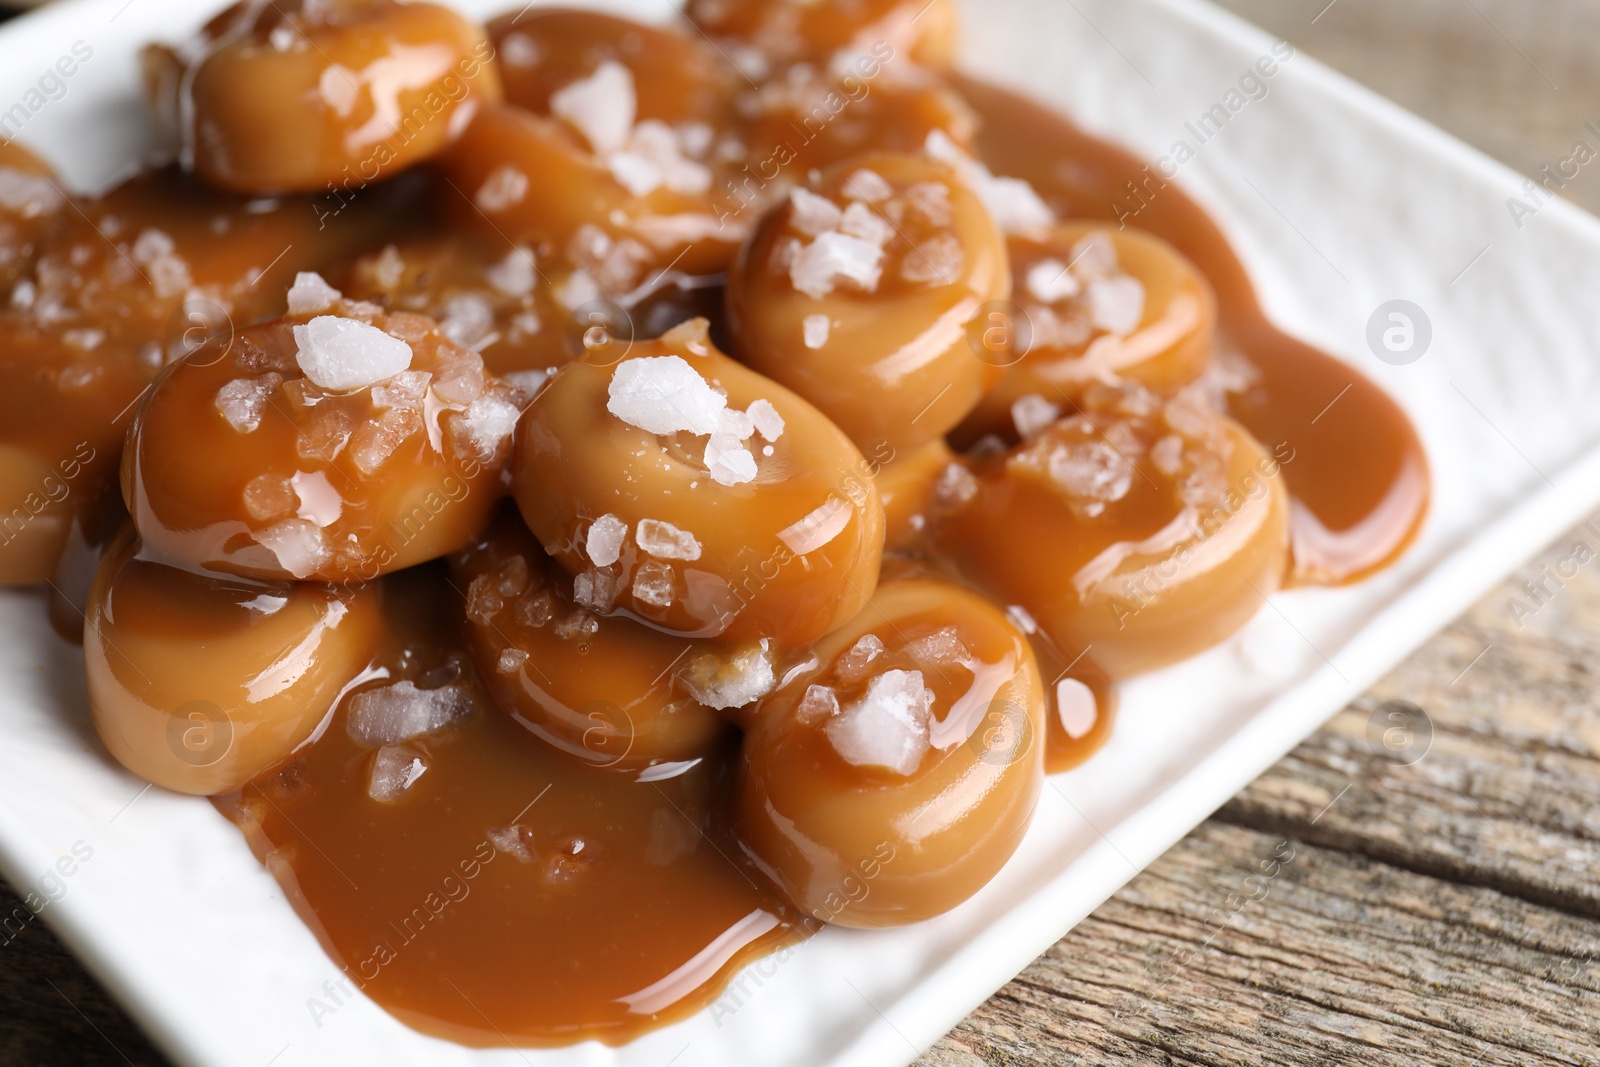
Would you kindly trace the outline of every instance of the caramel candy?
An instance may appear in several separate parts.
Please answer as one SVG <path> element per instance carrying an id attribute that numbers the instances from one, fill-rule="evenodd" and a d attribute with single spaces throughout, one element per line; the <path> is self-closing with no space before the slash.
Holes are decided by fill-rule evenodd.
<path id="1" fill-rule="evenodd" d="M 789 59 L 827 60 L 837 52 L 865 51 L 876 45 L 886 45 L 919 63 L 944 67 L 953 60 L 957 36 L 957 16 L 953 0 L 823 0 L 798 4 L 792 0 L 690 0 L 685 13 L 709 35 L 739 39 L 771 56 Z"/>
<path id="2" fill-rule="evenodd" d="M 779 648 L 799 647 L 823 635 L 860 611 L 876 583 L 884 536 L 882 506 L 864 457 L 832 423 L 798 396 L 717 352 L 707 338 L 705 320 L 692 320 L 653 342 L 604 349 L 563 369 L 534 401 L 520 425 L 512 485 L 523 516 L 546 550 L 577 578 L 576 600 L 600 615 L 623 610 L 667 632 L 734 642 L 769 639 Z"/>
<path id="3" fill-rule="evenodd" d="M 287 0 L 281 4 L 238 3 L 207 23 L 197 39 L 175 48 L 152 46 L 144 56 L 145 83 L 155 109 L 175 127 L 187 165 L 208 182 L 239 193 L 259 194 L 336 189 L 354 192 L 439 154 L 455 139 L 482 103 L 500 99 L 500 84 L 485 31 L 443 5 L 387 0 Z"/>
<path id="4" fill-rule="evenodd" d="M 721 719 L 678 683 L 676 671 L 692 644 L 621 615 L 599 616 L 572 600 L 572 579 L 552 562 L 515 513 L 503 515 L 485 539 L 452 561 L 453 578 L 465 594 L 466 634 L 481 676 L 500 707 L 549 746 L 594 765 L 629 770 L 708 756 L 727 729 Z"/>
<path id="5" fill-rule="evenodd" d="M 137 538 L 129 527 L 110 547 L 91 588 L 84 646 L 89 705 L 99 735 L 118 762 L 152 783 L 183 793 L 211 795 L 239 787 L 287 756 L 311 736 L 376 652 L 383 616 L 376 591 L 368 586 L 336 589 L 307 583 L 260 584 L 208 577 L 140 558 Z"/>
<path id="6" fill-rule="evenodd" d="M 744 743 L 745 764 L 738 791 L 738 829 L 747 850 L 800 908 L 819 920 L 854 927 L 881 927 L 920 921 L 955 907 L 987 883 L 1014 852 L 1030 821 L 1044 776 L 1043 692 L 1035 660 L 1024 636 L 991 604 L 959 587 L 923 578 L 884 582 L 866 611 L 815 645 L 816 668 L 800 673 L 762 703 Z"/>
<path id="7" fill-rule="evenodd" d="M 288 294 L 291 317 L 244 330 L 230 341 L 205 346 L 171 367 L 138 408 L 122 463 L 123 492 L 148 554 L 183 566 L 268 580 L 363 581 L 458 550 L 481 532 L 497 499 L 523 394 L 485 372 L 479 355 L 452 343 L 425 317 L 344 300 L 316 274 L 302 274 Z"/>
<path id="8" fill-rule="evenodd" d="M 1062 223 L 1041 234 L 1010 237 L 1009 246 L 1016 305 L 1024 322 L 1007 324 L 1027 331 L 1016 342 L 1028 341 L 1029 348 L 997 351 L 995 361 L 1006 365 L 1004 378 L 960 429 L 957 437 L 969 441 L 986 432 L 1010 433 L 1010 407 L 1026 394 L 1037 394 L 1064 404 L 1094 383 L 1121 378 L 1168 395 L 1195 380 L 1209 367 L 1216 324 L 1216 302 L 1208 282 L 1189 261 L 1162 240 L 1134 228 L 1119 229 L 1100 223 Z"/>
<path id="9" fill-rule="evenodd" d="M 730 278 L 728 308 L 733 345 L 740 358 L 803 395 L 837 423 L 866 453 L 887 447 L 900 454 L 937 439 L 963 419 L 998 380 L 1001 369 L 976 357 L 966 329 L 983 304 L 1009 295 L 1010 277 L 1004 240 L 979 196 L 946 165 L 921 157 L 873 153 L 839 165 L 812 188 L 799 188 L 760 224 Z"/>
<path id="10" fill-rule="evenodd" d="M 949 515 L 938 535 L 940 546 L 960 568 L 1004 603 L 1021 607 L 1067 661 L 1091 646 L 1093 658 L 1114 677 L 1122 678 L 1179 661 L 1219 643 L 1247 621 L 1283 582 L 1288 562 L 1289 497 L 1281 472 L 1295 458 L 1292 447 L 1265 448 L 1236 423 L 1218 414 L 1192 391 L 1167 400 L 1132 385 L 1091 389 L 1077 414 L 1060 419 L 1043 398 L 1032 396 L 1024 443 L 980 467 L 971 503 Z"/>

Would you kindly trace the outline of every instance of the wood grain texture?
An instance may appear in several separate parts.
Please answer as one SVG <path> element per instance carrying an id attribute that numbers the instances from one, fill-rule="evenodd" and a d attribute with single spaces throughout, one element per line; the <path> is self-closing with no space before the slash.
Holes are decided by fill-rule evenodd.
<path id="1" fill-rule="evenodd" d="M 1600 532 L 1580 531 L 1566 537 L 1293 752 L 1038 960 L 920 1060 L 921 1067 L 1082 1064 L 1219 1065 L 1600 1064 L 1600 884 L 1600 588 L 1600 559 L 1562 571 L 1580 536 L 1600 553 Z M 1568 156 L 1586 121 L 1600 122 L 1600 66 L 1593 62 L 1600 8 L 1593 0 L 1333 0 L 1222 0 L 1229 7 L 1529 175 Z M 163 1059 L 40 922 L 0 945 L 0 1064 L 162 1064 Z M 1417 704 L 1432 737 L 1384 735 L 1395 699 Z M 1600 210 L 1599 165 L 1586 168 L 1564 192 L 1581 206 Z M 0 886 L 0 912 L 17 904 Z"/>

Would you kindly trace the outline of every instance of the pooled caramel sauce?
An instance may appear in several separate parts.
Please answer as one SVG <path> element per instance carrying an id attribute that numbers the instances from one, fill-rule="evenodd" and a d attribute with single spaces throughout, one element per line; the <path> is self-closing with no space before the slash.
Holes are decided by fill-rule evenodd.
<path id="1" fill-rule="evenodd" d="M 1355 582 L 1394 562 L 1416 536 L 1427 511 L 1431 492 L 1428 461 L 1413 425 L 1395 401 L 1353 367 L 1281 331 L 1266 317 L 1243 265 L 1214 221 L 1177 186 L 1163 182 L 1135 155 L 1088 134 L 1045 107 L 1006 90 L 958 76 L 957 85 L 982 120 L 976 151 L 996 173 L 1026 178 L 1063 217 L 1113 220 L 1138 207 L 1130 223 L 1164 238 L 1199 267 L 1218 295 L 1221 332 L 1259 372 L 1259 381 L 1244 395 L 1231 397 L 1230 413 L 1269 449 L 1287 441 L 1297 458 L 1283 469 L 1292 495 L 1293 584 L 1331 585 Z"/>
<path id="2" fill-rule="evenodd" d="M 375 802 L 367 792 L 375 751 L 355 743 L 347 729 L 347 698 L 317 740 L 279 768 L 215 803 L 242 830 L 343 974 L 329 976 L 347 995 L 354 986 L 417 1030 L 474 1046 L 565 1044 L 591 1038 L 615 1045 L 705 1007 L 740 966 L 803 935 L 807 920 L 782 900 L 741 852 L 728 830 L 729 786 L 738 744 L 722 745 L 703 759 L 627 772 L 591 768 L 546 746 L 490 703 L 475 680 L 459 633 L 460 599 L 437 563 L 383 579 L 392 637 L 371 678 L 458 685 L 472 695 L 467 717 L 404 745 L 426 768 L 395 802 Z"/>

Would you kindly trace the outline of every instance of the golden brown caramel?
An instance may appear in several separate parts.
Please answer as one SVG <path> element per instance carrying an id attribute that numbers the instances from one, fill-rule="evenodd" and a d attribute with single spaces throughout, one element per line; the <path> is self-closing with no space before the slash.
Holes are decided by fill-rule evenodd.
<path id="1" fill-rule="evenodd" d="M 1038 236 L 1012 236 L 1009 245 L 1016 304 L 1025 317 L 1029 347 L 1014 364 L 1001 352 L 996 362 L 1008 362 L 1004 377 L 957 433 L 968 443 L 984 433 L 1011 434 L 1011 405 L 1027 394 L 1038 394 L 1057 404 L 1072 399 L 1091 383 L 1125 379 L 1167 394 L 1195 380 L 1209 364 L 1216 322 L 1215 300 L 1206 281 L 1195 268 L 1165 242 L 1132 228 L 1120 230 L 1096 223 L 1064 223 Z"/>
<path id="2" fill-rule="evenodd" d="M 435 319 L 452 342 L 480 352 L 489 371 L 496 375 L 556 369 L 572 356 L 564 327 L 568 313 L 555 302 L 533 249 L 500 243 L 497 248 L 467 237 L 434 237 L 391 244 L 363 258 L 333 281 L 352 299 L 378 301 L 391 310 L 417 312 Z"/>
<path id="3" fill-rule="evenodd" d="M 577 599 L 601 615 L 618 609 L 673 633 L 737 642 L 771 639 L 781 650 L 806 645 L 857 613 L 875 586 L 884 538 L 882 508 L 868 462 L 834 425 L 803 400 L 711 348 L 703 321 L 686 324 L 655 342 L 635 344 L 620 360 L 612 349 L 568 365 L 533 402 L 519 427 L 513 488 L 523 516 L 546 549 L 581 581 Z"/>
<path id="4" fill-rule="evenodd" d="M 227 344 L 237 325 L 281 308 L 284 290 L 298 267 L 313 266 L 362 245 L 372 228 L 373 212 L 366 206 L 322 231 L 308 201 L 242 201 L 207 190 L 173 170 L 138 175 L 102 197 L 68 209 L 11 295 L 11 309 L 0 316 L 0 584 L 33 584 L 48 581 L 75 522 L 84 530 L 101 524 L 91 515 L 116 469 L 133 404 L 163 362 L 212 339 Z M 372 209 L 394 201 L 391 195 L 373 198 Z"/>
<path id="5" fill-rule="evenodd" d="M 1218 296 L 1220 328 L 1260 375 L 1247 392 L 1230 400 L 1230 410 L 1259 441 L 1288 443 L 1298 457 L 1286 475 L 1294 501 L 1294 581 L 1303 584 L 1338 584 L 1356 581 L 1392 563 L 1413 540 L 1428 512 L 1431 489 L 1428 461 L 1414 427 L 1402 409 L 1380 387 L 1343 362 L 1285 334 L 1266 318 L 1244 266 L 1214 221 L 1180 189 L 1153 176 L 1148 165 L 1123 150 L 1088 135 L 1048 109 L 1015 94 L 965 78 L 955 82 L 983 119 L 978 152 L 996 172 L 1026 177 L 1061 213 L 1083 218 L 1121 220 L 1165 239 L 1201 270 Z M 1060 167 L 1069 158 L 1080 165 Z"/>
<path id="6" fill-rule="evenodd" d="M 1004 241 L 980 198 L 946 166 L 921 157 L 874 154 L 839 165 L 811 189 L 801 189 L 765 219 L 743 252 L 728 285 L 728 319 L 735 349 L 745 362 L 798 392 L 829 416 L 866 452 L 883 447 L 906 453 L 943 435 L 968 414 L 1000 376 L 999 368 L 974 356 L 966 328 L 983 304 L 1009 294 L 1010 278 Z"/>
<path id="7" fill-rule="evenodd" d="M 368 588 L 333 589 L 304 583 L 263 585 L 217 580 L 137 558 L 137 539 L 130 526 L 110 546 L 90 592 L 84 641 L 88 700 L 100 736 L 117 761 L 149 781 L 179 792 L 208 795 L 235 789 L 285 758 L 308 739 L 376 652 L 382 616 L 376 592 Z"/>
<path id="8" fill-rule="evenodd" d="M 171 367 L 138 408 L 122 467 L 123 492 L 148 554 L 179 565 L 267 580 L 363 581 L 455 551 L 480 532 L 501 492 L 501 472 L 510 456 L 510 436 L 524 396 L 485 373 L 480 356 L 445 339 L 431 319 L 342 300 L 317 277 L 309 274 L 310 290 L 298 315 L 243 331 L 225 345 L 214 341 Z"/>
<path id="9" fill-rule="evenodd" d="M 692 644 L 622 616 L 598 617 L 572 600 L 570 577 L 552 562 L 515 514 L 504 516 L 485 540 L 453 562 L 454 580 L 466 599 L 466 635 L 482 678 L 499 705 L 549 746 L 596 765 L 630 770 L 713 755 L 726 728 L 719 717 L 679 686 L 675 671 Z"/>
<path id="10" fill-rule="evenodd" d="M 928 527 L 948 509 L 961 504 L 970 476 L 943 439 L 930 442 L 905 455 L 899 455 L 878 470 L 875 479 L 884 505 L 886 521 L 886 551 L 920 554 L 926 547 Z"/>
<path id="11" fill-rule="evenodd" d="M 568 1044 L 590 1038 L 617 1045 L 707 1005 L 740 966 L 799 937 L 806 924 L 740 854 L 726 818 L 733 750 L 726 746 L 674 774 L 655 777 L 591 767 L 549 749 L 492 705 L 477 684 L 453 635 L 457 601 L 431 567 L 384 579 L 392 636 L 378 663 L 386 684 L 408 683 L 450 698 L 452 720 L 441 729 L 376 749 L 358 741 L 351 727 L 353 694 L 314 746 L 218 805 L 240 826 L 337 965 L 335 1000 L 316 990 L 323 1011 L 333 1011 L 356 987 L 416 1030 L 475 1046 Z"/>
<path id="12" fill-rule="evenodd" d="M 52 168 L 44 161 L 15 141 L 0 141 L 0 297 L 7 297 L 13 284 L 30 270 L 40 241 L 50 230 L 66 203 L 65 193 L 57 182 Z"/>
<path id="13" fill-rule="evenodd" d="M 320 0 L 279 4 L 238 3 L 208 23 L 198 39 L 174 49 L 157 47 L 145 56 L 145 80 L 157 112 L 174 121 L 187 163 L 207 182 L 237 192 L 254 194 L 362 188 L 440 153 L 459 133 L 482 103 L 501 96 L 492 50 L 484 31 L 443 5 L 387 0 Z"/>
<path id="14" fill-rule="evenodd" d="M 1051 641 L 1069 657 L 1087 649 L 1113 677 L 1122 678 L 1185 659 L 1219 642 L 1248 620 L 1280 585 L 1288 563 L 1289 496 L 1280 474 L 1298 459 L 1286 444 L 1269 453 L 1240 426 L 1212 413 L 1200 399 L 1188 393 L 1166 402 L 1135 385 L 1089 393 L 1081 413 L 1044 426 L 1017 448 L 979 469 L 975 495 L 946 521 L 939 543 L 962 570 L 1003 602 L 1021 606 Z"/>
<path id="15" fill-rule="evenodd" d="M 828 59 L 838 51 L 864 51 L 881 42 L 911 55 L 917 63 L 948 66 L 955 52 L 957 19 L 952 0 L 825 0 L 813 3 L 796 3 L 791 0 L 691 0 L 684 12 L 706 32 L 714 36 L 742 39 L 768 55 L 788 59 Z"/>
<path id="16" fill-rule="evenodd" d="M 635 85 L 637 120 L 675 124 L 696 122 L 717 126 L 727 121 L 736 71 L 702 38 L 676 28 L 650 25 L 593 10 L 536 5 L 510 12 L 490 22 L 488 29 L 500 62 L 506 102 L 537 114 L 551 114 L 551 97 L 576 82 L 590 77 L 608 60 L 628 68 Z"/>
<path id="17" fill-rule="evenodd" d="M 982 887 L 1009 858 L 1027 828 L 1043 779 L 1044 731 L 1042 682 L 1026 640 L 992 605 L 958 587 L 930 580 L 886 581 L 863 613 L 816 645 L 817 668 L 802 673 L 764 701 L 746 738 L 739 798 L 739 829 L 744 846 L 796 904 L 815 919 L 847 926 L 876 927 L 914 922 L 944 912 Z"/>

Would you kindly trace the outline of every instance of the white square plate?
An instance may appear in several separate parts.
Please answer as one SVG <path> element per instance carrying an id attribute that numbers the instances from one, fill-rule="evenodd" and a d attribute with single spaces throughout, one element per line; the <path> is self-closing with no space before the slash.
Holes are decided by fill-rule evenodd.
<path id="1" fill-rule="evenodd" d="M 1506 206 L 1523 179 L 1300 55 L 1184 169 L 1179 182 L 1221 220 L 1282 326 L 1339 354 L 1393 391 L 1417 422 L 1435 467 L 1435 508 L 1422 538 L 1396 568 L 1356 588 L 1285 593 L 1228 646 L 1127 687 L 1113 741 L 1085 767 L 1053 780 L 1022 849 L 998 879 L 956 912 L 911 928 L 874 934 L 830 929 L 799 948 L 751 966 L 713 1009 L 616 1051 L 591 1044 L 549 1051 L 469 1050 L 413 1033 L 359 996 L 318 1020 L 307 1006 L 338 973 L 236 831 L 204 801 L 152 791 L 112 763 L 94 738 L 83 700 L 79 653 L 50 634 L 35 595 L 0 594 L 0 866 L 16 886 L 50 890 L 43 915 L 178 1062 L 213 1067 L 344 1063 L 656 1067 L 882 1067 L 907 1063 L 1182 835 L 1538 548 L 1600 503 L 1600 329 L 1592 311 L 1600 283 L 1600 221 L 1556 201 L 1518 228 Z M 1057 104 L 1081 124 L 1156 159 L 1273 45 L 1267 36 L 1197 0 L 969 0 L 967 67 Z M 21 132 L 80 188 L 102 184 L 138 155 L 150 132 L 136 97 L 136 47 L 189 32 L 214 6 L 183 0 L 69 0 L 0 28 L 0 111 L 11 107 L 76 40 L 94 54 Z M 1418 303 L 1433 320 L 1432 350 L 1411 366 L 1386 366 L 1366 350 L 1366 322 L 1378 305 L 1399 297 Z M 75 845 L 93 853 L 66 879 L 46 875 Z M 462 6 L 487 16 L 511 0 L 475 0 Z M 635 10 L 664 13 L 666 0 L 637 0 Z"/>

